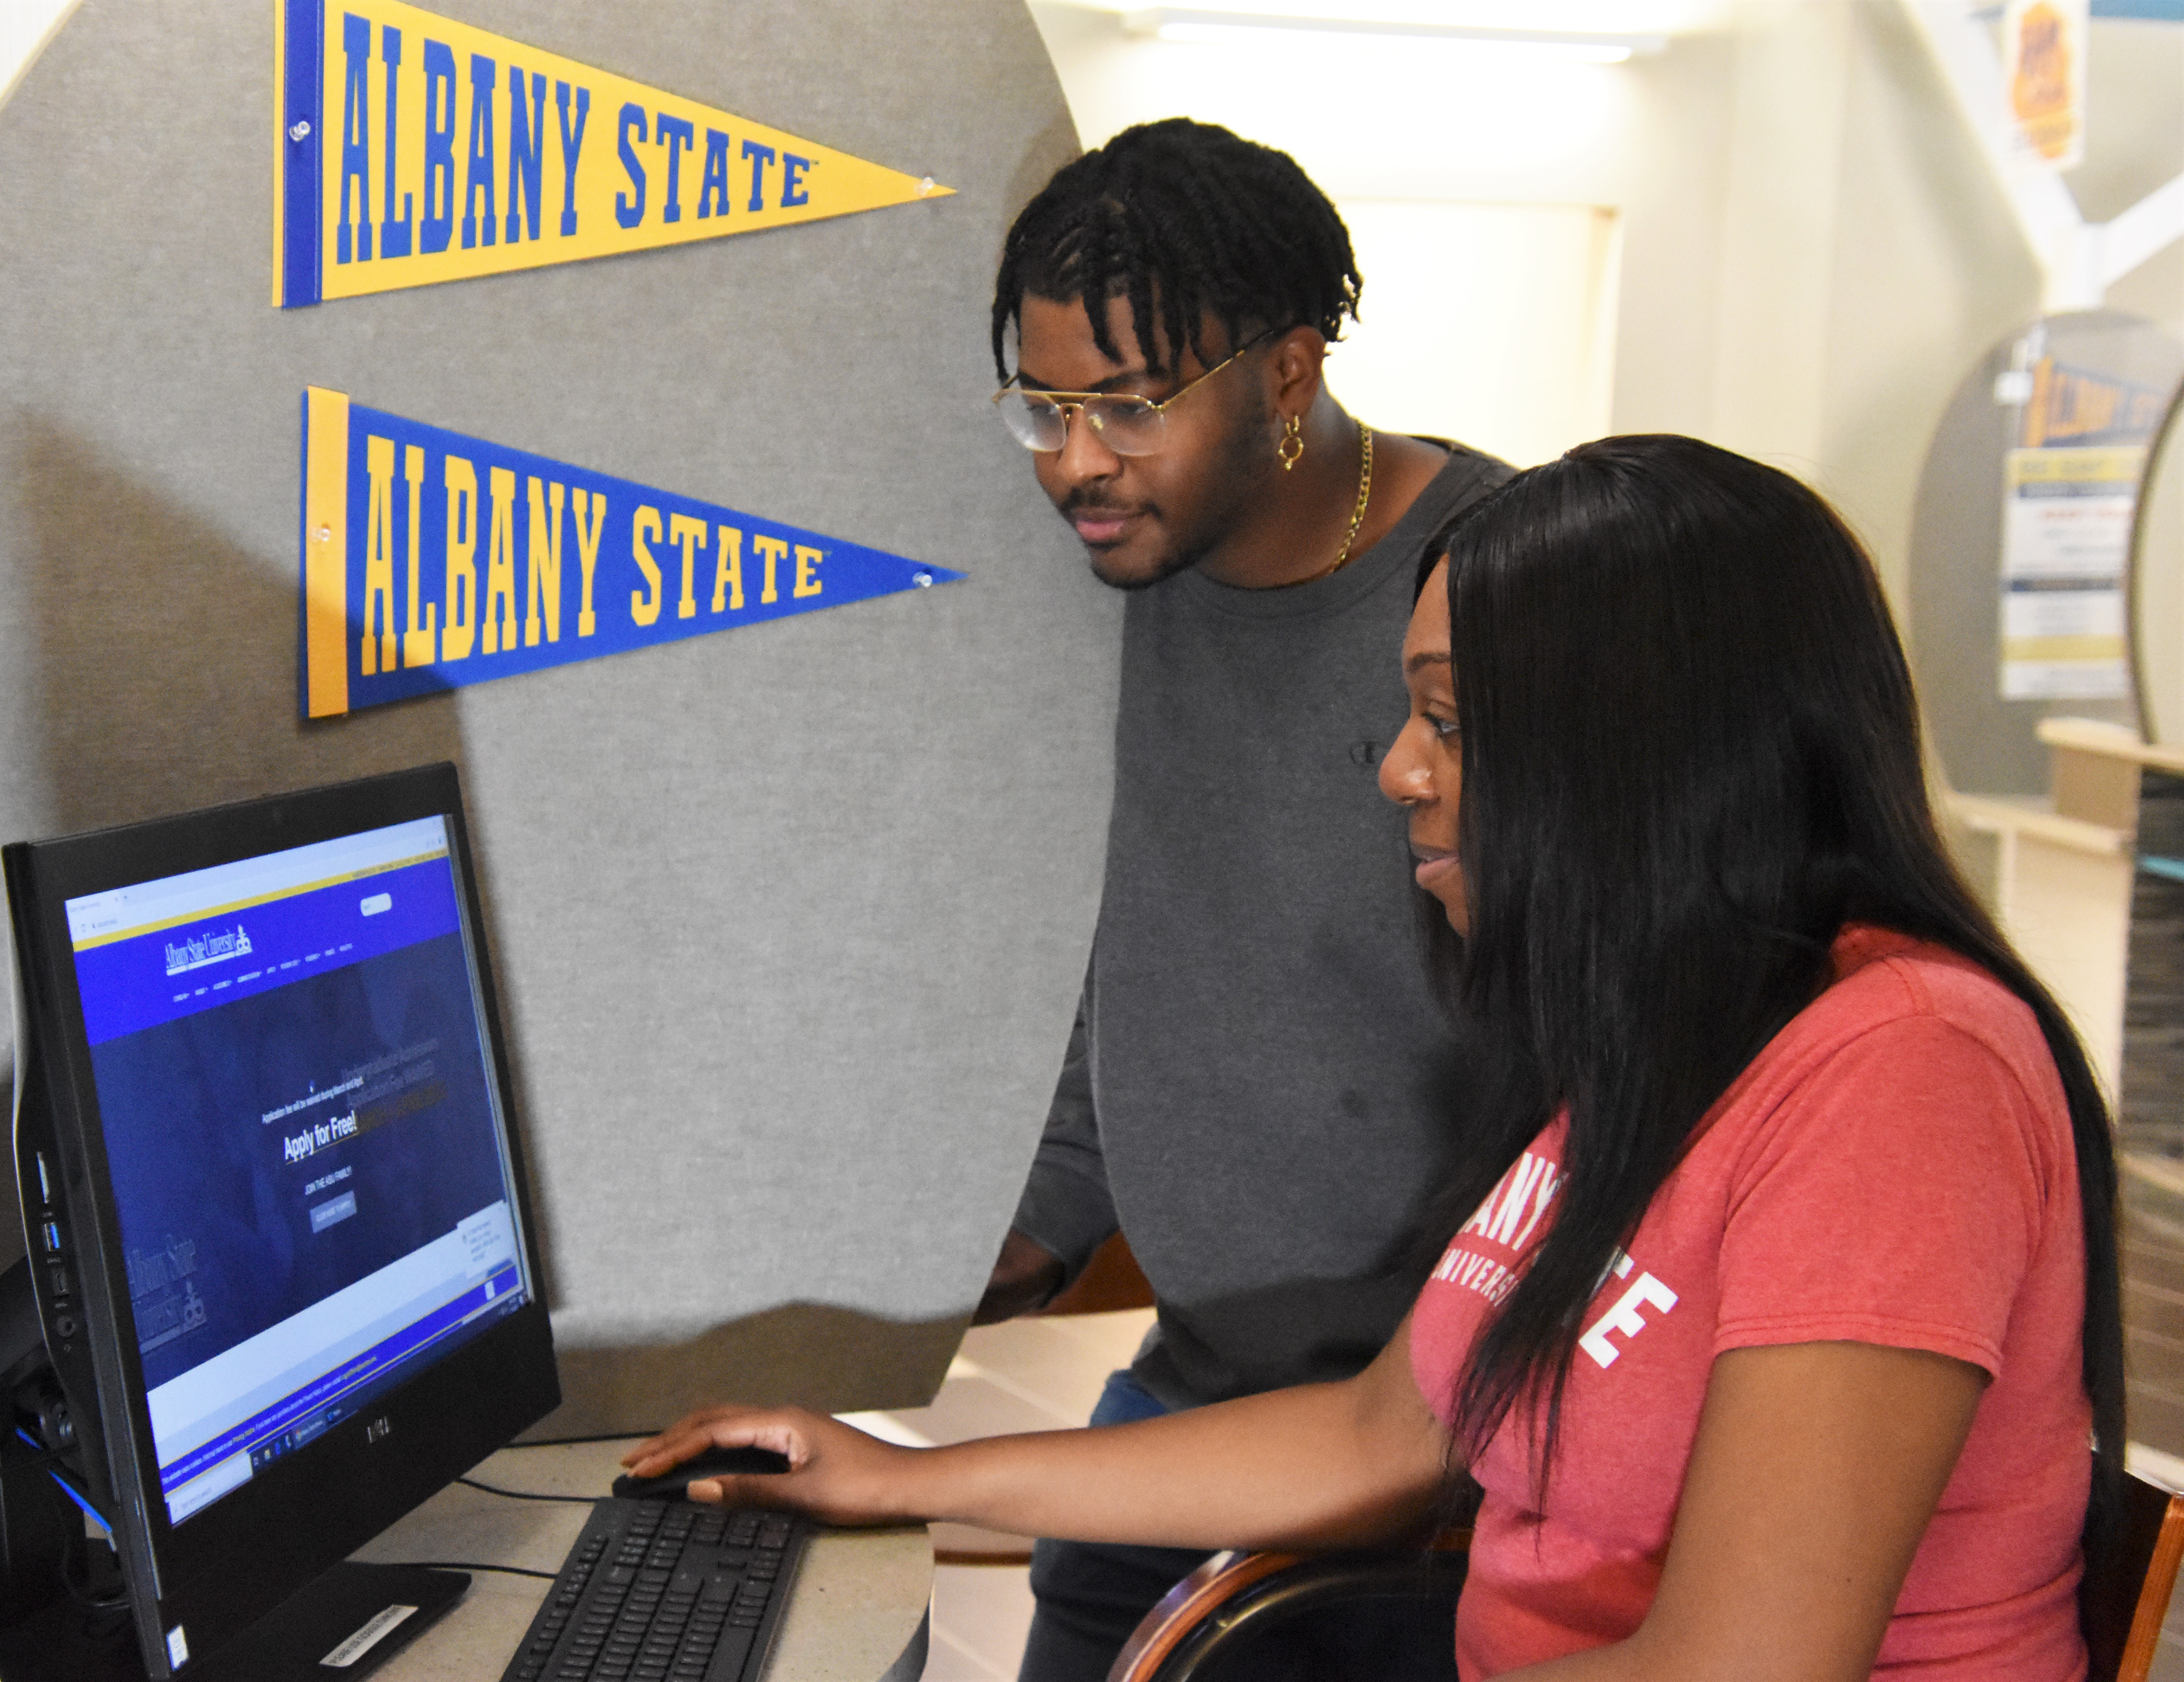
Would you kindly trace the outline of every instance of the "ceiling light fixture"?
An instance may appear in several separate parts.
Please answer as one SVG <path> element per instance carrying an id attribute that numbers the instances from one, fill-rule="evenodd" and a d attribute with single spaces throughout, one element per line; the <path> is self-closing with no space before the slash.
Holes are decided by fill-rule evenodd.
<path id="1" fill-rule="evenodd" d="M 1279 14 L 1251 13 L 1158 6 L 1122 13 L 1123 27 L 1129 33 L 1173 42 L 1229 43 L 1247 36 L 1263 38 L 1269 33 L 1316 34 L 1410 42 L 1426 41 L 1538 49 L 1588 62 L 1608 64 L 1624 62 L 1636 53 L 1655 53 L 1665 47 L 1667 37 L 1658 35 L 1618 35 L 1572 31 L 1517 30 Z"/>

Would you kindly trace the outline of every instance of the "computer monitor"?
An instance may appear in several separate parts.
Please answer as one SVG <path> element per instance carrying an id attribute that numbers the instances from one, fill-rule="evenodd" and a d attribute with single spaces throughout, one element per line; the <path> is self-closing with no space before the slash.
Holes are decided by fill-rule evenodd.
<path id="1" fill-rule="evenodd" d="M 27 1480 L 58 1501 L 62 1484 L 112 1531 L 142 1668 L 149 1678 L 356 1674 L 415 1629 L 462 1585 L 381 1581 L 343 1557 L 554 1407 L 559 1393 L 510 1078 L 454 766 L 443 765 L 3 850 L 18 980 L 14 1153 L 39 1322 L 54 1377 L 30 1419 L 20 1384 L 10 1431 L 63 1456 Z M 319 1662 L 358 1640 L 365 1659 L 330 1672 Z M 20 1516 L 26 1478 L 7 1483 Z"/>

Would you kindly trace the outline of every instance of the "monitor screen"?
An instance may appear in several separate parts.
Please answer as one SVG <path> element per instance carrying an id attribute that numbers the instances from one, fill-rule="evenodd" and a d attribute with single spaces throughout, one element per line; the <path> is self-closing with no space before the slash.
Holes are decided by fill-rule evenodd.
<path id="1" fill-rule="evenodd" d="M 151 1674 L 181 1674 L 247 1629 L 252 1619 L 545 1412 L 557 1401 L 506 1068 L 452 767 L 441 767 L 8 851 L 9 894 L 26 1014 L 17 1154 L 48 1347 L 84 1434 L 86 1495 L 109 1503 Z"/>
<path id="2" fill-rule="evenodd" d="M 515 1237 L 511 1182 L 456 909 L 445 820 L 434 816 L 65 901 L 162 1494 L 170 1522 L 180 1524 L 496 1317 L 515 1312 L 532 1293 Z"/>

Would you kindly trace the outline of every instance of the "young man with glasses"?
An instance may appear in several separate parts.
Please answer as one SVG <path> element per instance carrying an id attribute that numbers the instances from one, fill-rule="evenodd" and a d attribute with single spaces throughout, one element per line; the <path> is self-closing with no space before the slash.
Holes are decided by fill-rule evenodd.
<path id="1" fill-rule="evenodd" d="M 1429 998 L 1419 956 L 1402 827 L 1376 792 L 1375 764 L 1407 714 L 1396 657 L 1430 537 L 1510 470 L 1464 447 L 1373 432 L 1344 412 L 1321 380 L 1325 348 L 1355 314 L 1361 282 L 1340 216 L 1290 158 L 1218 128 L 1178 119 L 1131 129 L 1061 170 L 1018 218 L 1006 242 L 994 305 L 996 408 L 1102 581 L 1127 591 L 1113 807 L 1101 911 L 1078 1017 L 1031 1175 L 978 1317 L 987 1322 L 1037 1307 L 1067 1283 L 1119 1225 L 1156 1290 L 1159 1322 L 1129 1369 L 1113 1376 L 1093 1417 L 1103 1423 L 1355 1372 L 1376 1354 L 1410 1305 L 1446 1232 L 1425 1230 L 1488 1059 Z M 1027 1682 L 1098 1682 L 1137 1620 L 1197 1561 L 1186 1552 L 1040 1542 L 1032 1571 L 1039 1608 L 1022 1666 Z"/>

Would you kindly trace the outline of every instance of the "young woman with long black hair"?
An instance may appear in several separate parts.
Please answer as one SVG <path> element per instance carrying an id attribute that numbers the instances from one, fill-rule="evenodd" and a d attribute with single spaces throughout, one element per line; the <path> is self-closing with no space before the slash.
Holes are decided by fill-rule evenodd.
<path id="1" fill-rule="evenodd" d="M 714 1443 L 779 1448 L 794 1470 L 693 1486 L 699 1496 L 793 1505 L 842 1522 L 949 1517 L 1022 1533 L 1181 1546 L 1343 1546 L 1414 1534 L 1464 1469 L 1485 1488 L 1456 1639 L 1466 1677 L 1830 1679 L 1889 1674 L 2070 1682 L 2086 1665 L 2075 1607 L 2082 1526 L 2114 1501 L 2124 1428 L 2113 1161 L 2104 1103 L 2071 1028 L 1947 864 L 1929 810 L 1909 676 L 1869 561 L 1825 504 L 1786 475 L 1690 439 L 1605 439 L 1521 476 L 1464 518 L 1422 593 L 1402 653 L 1412 716 L 1382 767 L 1382 788 L 1407 809 L 1418 879 L 1444 918 L 1433 961 L 1451 996 L 1522 1048 L 1524 1072 L 1480 1139 L 1474 1172 L 1449 1190 L 1452 1241 L 1403 1328 L 1373 1366 L 1351 1382 L 1277 1392 L 1132 1425 L 905 1451 L 795 1410 L 695 1413 L 631 1456 L 648 1473 Z"/>

